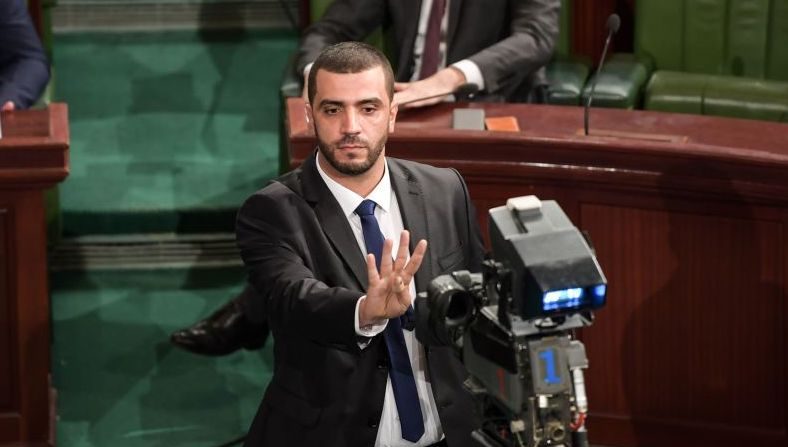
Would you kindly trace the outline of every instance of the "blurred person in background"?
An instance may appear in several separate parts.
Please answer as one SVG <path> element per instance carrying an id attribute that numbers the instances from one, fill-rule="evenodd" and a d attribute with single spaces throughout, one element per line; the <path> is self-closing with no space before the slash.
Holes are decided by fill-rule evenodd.
<path id="1" fill-rule="evenodd" d="M 1 0 L 0 5 L 0 110 L 5 111 L 29 108 L 40 97 L 48 82 L 50 75 L 49 62 L 46 56 L 40 40 L 30 17 L 24 0 Z"/>

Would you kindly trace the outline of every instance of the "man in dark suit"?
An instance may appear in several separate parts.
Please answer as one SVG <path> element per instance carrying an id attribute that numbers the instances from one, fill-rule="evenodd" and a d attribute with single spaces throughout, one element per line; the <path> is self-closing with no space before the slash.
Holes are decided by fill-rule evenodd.
<path id="1" fill-rule="evenodd" d="M 482 243 L 464 181 L 456 171 L 385 157 L 385 141 L 394 124 L 398 107 L 393 101 L 393 74 L 387 59 L 377 50 L 363 43 L 345 42 L 325 49 L 311 71 L 308 112 L 319 142 L 317 152 L 298 169 L 279 178 L 249 198 L 238 213 L 237 239 L 250 281 L 265 304 L 274 340 L 274 375 L 247 437 L 246 446 L 473 446 L 470 434 L 478 425 L 471 396 L 462 387 L 467 374 L 450 347 L 423 348 L 407 325 L 413 319 L 411 303 L 416 291 L 424 291 L 432 277 L 457 269 L 481 270 Z M 392 250 L 394 238 L 399 238 L 398 249 Z"/>
<path id="2" fill-rule="evenodd" d="M 321 19 L 306 29 L 302 40 L 296 66 L 300 74 L 323 48 L 336 42 L 365 40 L 376 28 L 382 28 L 387 39 L 385 43 L 396 66 L 397 98 L 399 103 L 452 91 L 468 81 L 480 86 L 479 100 L 519 102 L 533 101 L 535 92 L 546 83 L 544 67 L 552 56 L 558 34 L 559 0 L 334 0 Z M 408 106 L 422 106 L 440 102 L 443 97 L 425 101 L 418 101 Z M 437 26 L 434 40 L 429 36 L 433 19 Z M 430 41 L 436 42 L 435 55 L 430 54 Z"/>
<path id="3" fill-rule="evenodd" d="M 473 83 L 481 88 L 475 100 L 492 101 L 539 101 L 544 94 L 545 83 L 543 67 L 551 57 L 558 31 L 559 0 L 449 0 L 370 0 L 334 0 L 325 12 L 322 18 L 307 29 L 303 36 L 296 65 L 298 73 L 304 73 L 320 51 L 328 45 L 344 41 L 359 41 L 365 38 L 377 28 L 383 28 L 389 39 L 388 44 L 397 60 L 395 101 L 407 107 L 419 107 L 436 103 L 443 99 L 417 100 L 429 96 L 452 91 L 463 83 Z M 207 318 L 187 328 L 174 332 L 171 338 L 175 344 L 196 353 L 214 355 L 230 353 L 242 347 L 255 348 L 262 345 L 267 335 L 267 323 L 257 307 L 254 290 L 248 285 L 242 293 Z"/>
<path id="4" fill-rule="evenodd" d="M 0 5 L 0 110 L 5 111 L 28 108 L 39 98 L 49 79 L 49 64 L 42 47 L 23 0 L 1 0 Z"/>

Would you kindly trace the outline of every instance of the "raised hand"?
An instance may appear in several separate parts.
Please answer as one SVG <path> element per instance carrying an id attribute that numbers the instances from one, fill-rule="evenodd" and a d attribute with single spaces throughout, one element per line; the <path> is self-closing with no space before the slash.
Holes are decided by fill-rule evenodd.
<path id="1" fill-rule="evenodd" d="M 380 323 L 385 320 L 403 315 L 410 305 L 413 299 L 410 292 L 410 284 L 416 272 L 422 263 L 427 247 L 427 240 L 420 240 L 413 252 L 408 258 L 409 236 L 408 230 L 401 233 L 396 260 L 391 257 L 393 242 L 388 238 L 384 243 L 380 271 L 377 269 L 374 255 L 368 254 L 366 260 L 369 286 L 368 286 L 366 299 L 361 303 L 359 311 L 359 321 L 361 326 Z"/>

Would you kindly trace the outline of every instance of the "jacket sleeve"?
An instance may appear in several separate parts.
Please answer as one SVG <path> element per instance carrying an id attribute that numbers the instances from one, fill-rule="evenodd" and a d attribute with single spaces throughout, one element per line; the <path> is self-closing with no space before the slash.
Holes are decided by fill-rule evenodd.
<path id="1" fill-rule="evenodd" d="M 312 269 L 307 240 L 304 236 L 304 228 L 299 227 L 299 220 L 294 213 L 294 206 L 287 195 L 258 193 L 247 200 L 239 211 L 236 223 L 236 235 L 242 258 L 249 274 L 249 280 L 258 293 L 257 299 L 263 299 L 269 323 L 279 334 L 285 333 L 289 336 L 308 339 L 323 344 L 335 344 L 344 345 L 353 350 L 358 349 L 354 320 L 356 302 L 364 293 L 341 287 L 331 287 L 316 277 Z M 263 191 L 286 188 L 275 183 Z"/>
<path id="2" fill-rule="evenodd" d="M 560 8 L 560 0 L 513 0 L 512 7 L 511 35 L 467 58 L 479 67 L 485 82 L 485 90 L 496 93 L 507 79 L 518 73 L 530 73 L 547 64 L 552 56 L 559 30 L 558 23 Z"/>
<path id="3" fill-rule="evenodd" d="M 10 100 L 19 108 L 26 108 L 31 106 L 41 95 L 49 79 L 49 63 L 43 49 L 27 11 L 23 0 L 2 0 L 0 4 L 0 105 Z"/>

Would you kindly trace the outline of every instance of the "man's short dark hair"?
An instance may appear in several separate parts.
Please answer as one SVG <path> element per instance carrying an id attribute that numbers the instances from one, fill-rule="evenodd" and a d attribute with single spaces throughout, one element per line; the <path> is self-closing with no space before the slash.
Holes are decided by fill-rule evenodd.
<path id="1" fill-rule="evenodd" d="M 362 42 L 343 42 L 326 47 L 313 63 L 308 76 L 308 98 L 311 105 L 313 101 L 317 90 L 316 80 L 317 74 L 321 69 L 333 73 L 357 73 L 378 67 L 383 68 L 386 86 L 390 100 L 393 99 L 394 89 L 394 77 L 392 67 L 384 54 L 374 47 Z"/>

